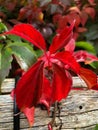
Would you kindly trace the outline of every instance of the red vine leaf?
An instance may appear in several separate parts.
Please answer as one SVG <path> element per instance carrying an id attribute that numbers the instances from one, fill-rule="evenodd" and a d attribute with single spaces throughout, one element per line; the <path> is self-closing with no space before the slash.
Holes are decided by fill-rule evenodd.
<path id="1" fill-rule="evenodd" d="M 35 108 L 33 107 L 31 108 L 25 108 L 23 111 L 23 112 L 26 116 L 28 120 L 30 127 L 33 126 L 34 122 L 34 116 Z"/>
<path id="2" fill-rule="evenodd" d="M 84 9 L 87 14 L 93 19 L 95 18 L 95 13 L 96 15 L 95 9 L 91 7 L 88 7 Z"/>
<path id="3" fill-rule="evenodd" d="M 85 81 L 89 89 L 91 89 L 97 85 L 97 75 L 91 70 L 84 68 L 81 67 L 80 72 L 80 74 L 79 74 L 81 78 Z"/>
<path id="4" fill-rule="evenodd" d="M 70 27 L 66 27 L 58 34 L 54 37 L 51 45 L 49 49 L 50 53 L 54 53 L 58 50 L 59 50 L 65 46 L 70 40 L 72 37 L 73 32 L 72 34 L 72 32 L 74 25 L 75 22 L 73 22 L 73 23 Z"/>
<path id="5" fill-rule="evenodd" d="M 43 76 L 43 63 L 40 61 L 38 62 L 31 67 L 21 78 L 18 82 L 15 90 L 16 100 L 18 107 L 22 110 L 26 108 L 27 107 L 29 107 L 36 106 L 39 101 L 40 98 L 42 94 L 43 77 L 42 74 Z"/>
<path id="6" fill-rule="evenodd" d="M 23 39 L 27 40 L 33 44 L 37 47 L 40 48 L 40 49 L 45 51 L 46 49 L 46 44 L 44 39 L 40 32 L 33 27 L 32 25 L 28 24 L 18 24 L 14 26 L 13 29 L 5 33 L 6 34 L 12 34 L 22 37 L 20 38 L 25 38 Z"/>
<path id="7" fill-rule="evenodd" d="M 64 68 L 62 68 L 55 64 L 53 64 L 54 74 L 53 75 L 53 79 L 52 90 L 53 88 L 52 93 L 52 97 L 51 95 L 52 102 L 59 101 L 62 99 L 66 98 L 68 96 L 69 92 L 71 89 L 72 83 L 72 79 L 70 75 L 68 74 L 70 73 L 65 72 Z"/>
<path id="8" fill-rule="evenodd" d="M 63 52 L 65 51 L 61 52 L 60 52 L 55 55 L 55 59 L 56 58 L 62 62 L 70 68 L 71 68 L 71 71 L 72 69 L 75 73 L 79 73 L 80 69 L 80 66 L 76 61 L 73 55 L 71 55 L 73 54 L 67 51 Z"/>

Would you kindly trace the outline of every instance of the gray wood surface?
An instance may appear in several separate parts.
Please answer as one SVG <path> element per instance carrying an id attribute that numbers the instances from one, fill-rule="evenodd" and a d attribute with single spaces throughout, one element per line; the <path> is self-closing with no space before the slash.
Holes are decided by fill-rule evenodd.
<path id="1" fill-rule="evenodd" d="M 75 78 L 74 76 L 73 81 L 74 79 L 73 86 L 78 87 L 84 87 L 85 89 L 85 90 L 71 90 L 67 99 L 61 101 L 60 106 L 59 104 L 60 109 L 59 114 L 57 111 L 56 116 L 56 125 L 53 130 L 59 130 L 59 126 L 60 126 L 62 122 L 62 126 L 61 130 L 93 130 L 93 129 L 98 122 L 98 92 L 93 90 L 86 90 L 86 85 L 85 84 L 83 81 L 76 77 Z M 7 93 L 10 93 L 14 86 L 14 79 L 7 79 L 3 82 L 2 87 L 2 95 L 0 95 L 0 130 L 13 130 L 13 101 L 9 94 Z M 43 110 L 39 109 L 41 108 L 36 108 L 35 115 L 35 122 L 33 127 L 31 128 L 29 128 L 28 122 L 23 114 L 20 114 L 20 130 L 48 130 L 47 125 L 51 120 L 52 119 L 53 111 L 53 107 L 54 109 L 53 105 L 50 109 L 50 115 L 47 114 L 47 111 Z"/>

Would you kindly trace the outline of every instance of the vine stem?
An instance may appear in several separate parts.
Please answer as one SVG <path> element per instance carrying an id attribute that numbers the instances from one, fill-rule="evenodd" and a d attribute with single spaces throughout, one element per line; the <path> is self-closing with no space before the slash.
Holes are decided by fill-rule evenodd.
<path id="1" fill-rule="evenodd" d="M 59 102 L 55 102 L 54 107 L 53 114 L 52 115 L 52 119 L 49 123 L 48 126 L 48 130 L 53 130 L 54 125 L 55 126 L 59 128 L 57 129 L 60 130 L 62 129 L 62 119 L 60 117 L 60 112 L 61 110 Z M 58 120 L 59 119 L 60 123 L 61 124 L 57 125 L 55 120 L 57 116 Z"/>
<path id="2" fill-rule="evenodd" d="M 49 123 L 48 126 L 49 130 L 53 130 L 52 129 L 56 122 L 55 121 L 57 109 L 58 107 L 57 108 L 58 102 L 55 102 L 54 107 L 53 115 L 52 119 Z"/>

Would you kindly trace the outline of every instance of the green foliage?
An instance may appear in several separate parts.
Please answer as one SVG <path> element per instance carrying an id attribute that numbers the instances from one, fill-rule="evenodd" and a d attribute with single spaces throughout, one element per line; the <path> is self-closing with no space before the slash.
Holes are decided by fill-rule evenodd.
<path id="1" fill-rule="evenodd" d="M 9 40 L 10 43 L 11 41 L 14 42 L 21 42 L 21 41 L 20 37 L 13 35 L 8 35 L 7 37 Z"/>
<path id="2" fill-rule="evenodd" d="M 88 41 L 89 39 L 89 41 L 92 40 L 98 39 L 98 24 L 94 24 L 90 26 L 88 31 L 85 35 Z"/>
<path id="3" fill-rule="evenodd" d="M 93 45 L 95 48 L 97 54 L 98 56 L 98 18 L 97 16 L 97 21 L 96 22 L 92 24 L 93 23 L 89 23 L 87 26 L 88 30 L 85 34 L 84 32 L 84 36 L 86 39 L 86 41 L 89 41 L 93 43 Z"/>
<path id="4" fill-rule="evenodd" d="M 94 62 L 89 65 L 94 69 L 94 70 L 97 75 L 98 73 L 98 62 Z"/>
<path id="5" fill-rule="evenodd" d="M 12 35 L 9 35 L 6 37 L 2 35 L 1 37 L 0 35 L 1 40 L 0 38 L 0 86 L 2 82 L 7 76 L 8 78 L 9 74 L 9 73 L 12 68 L 12 64 L 11 66 L 13 59 L 14 58 L 15 58 L 20 67 L 20 68 L 25 70 L 30 67 L 36 60 L 36 55 L 34 49 L 33 51 L 33 46 L 25 41 L 24 41 L 20 38 L 16 36 Z M 2 23 L 0 23 L 0 31 L 1 33 L 7 30 L 6 26 Z M 24 67 L 21 63 L 22 61 L 25 65 Z M 26 66 L 27 68 L 25 68 L 25 67 Z"/>
<path id="6" fill-rule="evenodd" d="M 95 128 L 94 129 L 94 130 L 98 130 L 98 123 Z"/>
<path id="7" fill-rule="evenodd" d="M 0 30 L 1 34 L 2 32 L 7 31 L 7 27 L 1 22 L 0 23 Z"/>
<path id="8" fill-rule="evenodd" d="M 95 48 L 94 47 L 91 43 L 84 41 L 78 41 L 80 42 L 76 42 L 76 46 L 78 49 L 85 50 L 92 53 L 96 54 Z"/>
<path id="9" fill-rule="evenodd" d="M 12 52 L 10 48 L 7 48 L 3 46 L 0 46 L 0 51 L 1 49 L 0 54 L 0 58 L 1 56 L 0 61 L 0 86 L 2 82 L 7 75 L 8 77 L 9 72 L 11 68 L 12 56 Z"/>
<path id="10" fill-rule="evenodd" d="M 83 41 L 78 41 L 80 42 L 76 42 L 76 48 L 80 50 L 86 50 L 86 51 L 94 54 L 95 56 L 96 54 L 96 50 L 94 46 L 89 42 Z M 98 75 L 98 62 L 94 62 L 90 64 L 89 64 L 94 70 Z"/>
<path id="11" fill-rule="evenodd" d="M 4 33 L 2 32 L 7 31 L 7 27 L 1 22 L 0 23 L 0 33 Z M 3 36 L 0 36 L 0 40 L 5 39 L 5 36 L 1 35 Z"/>
<path id="12" fill-rule="evenodd" d="M 28 43 L 19 42 L 15 42 L 13 43 L 9 43 L 7 47 L 10 47 L 12 51 L 12 55 L 13 53 L 14 55 L 22 58 L 23 60 L 27 65 L 29 68 L 36 60 L 36 55 L 33 49 Z M 24 69 L 23 67 L 22 69 Z"/>

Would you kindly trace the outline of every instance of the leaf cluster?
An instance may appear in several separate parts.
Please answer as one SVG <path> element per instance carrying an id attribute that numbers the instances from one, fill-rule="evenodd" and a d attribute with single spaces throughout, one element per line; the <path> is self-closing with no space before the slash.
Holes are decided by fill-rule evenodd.
<path id="1" fill-rule="evenodd" d="M 1 0 L 0 3 L 0 19 L 4 24 L 0 23 L 0 33 L 1 33 L 12 28 L 14 24 L 23 23 L 29 23 L 31 24 L 41 32 L 45 39 L 48 47 L 52 40 L 52 39 L 56 32 L 60 32 L 66 25 L 70 25 L 74 19 L 76 20 L 74 30 L 74 38 L 79 42 L 77 43 L 76 44 L 76 49 L 80 49 L 79 50 L 83 49 L 89 51 L 89 52 L 98 54 L 98 43 L 97 45 L 98 39 L 98 16 L 96 15 L 98 11 L 98 4 L 97 0 L 48 0 L 42 1 L 44 0 L 20 0 L 22 1 L 14 0 L 8 0 L 10 1 L 5 0 L 5 1 Z M 4 78 L 9 74 L 11 68 L 12 68 L 11 64 L 13 61 L 13 59 L 17 60 L 18 63 L 22 69 L 23 69 L 29 66 L 34 62 L 36 58 L 35 53 L 40 56 L 41 51 L 37 50 L 34 53 L 33 47 L 28 43 L 22 39 L 18 37 L 14 36 L 10 36 L 4 37 L 6 36 L 0 36 L 0 71 L 2 70 L 1 74 L 0 83 L 1 83 Z M 21 59 L 23 60 L 23 61 L 26 65 L 20 63 Z M 98 65 L 93 65 L 97 67 L 98 69 Z M 1 67 L 5 65 L 5 68 Z M 87 43 L 89 42 L 90 44 Z"/>
<path id="2" fill-rule="evenodd" d="M 33 49 L 33 46 L 32 46 L 28 43 L 17 36 L 11 35 L 7 36 L 0 36 L 1 40 L 0 38 L 0 86 L 2 82 L 5 78 L 6 77 L 8 77 L 11 70 L 13 66 L 12 67 L 12 62 L 15 60 L 19 65 L 17 68 L 17 64 L 14 64 L 14 67 L 15 69 L 11 71 L 15 71 L 13 73 L 13 77 L 15 76 L 15 72 L 20 68 L 25 71 L 26 70 L 36 61 L 36 55 Z M 5 30 L 7 30 L 6 26 L 2 23 L 0 23 L 0 26 L 1 32 Z"/>
<path id="3" fill-rule="evenodd" d="M 72 23 L 73 19 L 75 19 L 76 20 L 74 32 L 74 37 L 77 39 L 80 35 L 82 33 L 86 32 L 88 29 L 87 25 L 89 25 L 89 21 L 93 24 L 91 25 L 95 24 L 96 18 L 97 20 L 96 16 L 98 8 L 97 6 L 98 2 L 94 0 L 82 0 L 84 1 L 78 0 L 44 0 L 46 1 L 40 0 L 23 0 L 19 1 L 15 0 L 8 0 L 10 1 L 4 0 L 6 1 L 1 0 L 0 3 L 1 7 L 0 8 L 0 16 L 1 20 L 7 24 L 8 28 L 11 28 L 12 26 L 13 25 L 21 22 L 30 23 L 34 26 L 40 30 L 46 39 L 47 40 L 55 31 L 59 31 L 67 25 Z"/>

